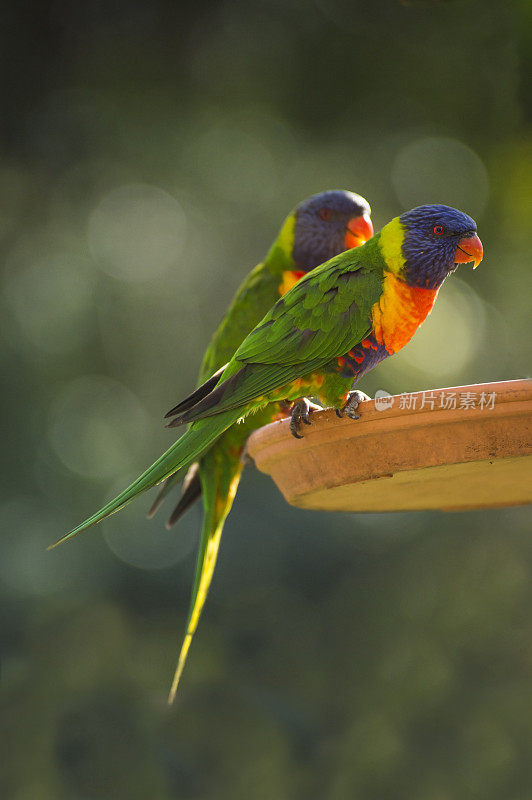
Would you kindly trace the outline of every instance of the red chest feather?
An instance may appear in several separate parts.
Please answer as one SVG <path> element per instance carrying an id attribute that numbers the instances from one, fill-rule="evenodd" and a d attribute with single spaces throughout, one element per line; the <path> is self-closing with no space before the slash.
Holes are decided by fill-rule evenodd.
<path id="1" fill-rule="evenodd" d="M 409 286 L 391 273 L 387 273 L 383 285 L 383 293 L 377 303 L 372 307 L 372 319 L 376 339 L 379 344 L 383 344 L 390 354 L 397 352 L 408 343 L 415 332 L 431 311 L 437 295 L 438 290 L 427 289 Z"/>
<path id="2" fill-rule="evenodd" d="M 282 283 L 279 285 L 278 290 L 281 297 L 298 282 L 306 273 L 305 271 L 295 270 L 285 270 L 283 273 L 283 278 Z"/>

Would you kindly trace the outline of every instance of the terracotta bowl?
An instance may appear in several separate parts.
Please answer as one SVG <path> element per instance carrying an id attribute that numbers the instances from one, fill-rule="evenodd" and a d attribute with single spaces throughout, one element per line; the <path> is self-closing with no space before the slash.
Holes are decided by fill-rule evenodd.
<path id="1" fill-rule="evenodd" d="M 260 470 L 270 475 L 289 503 L 302 508 L 341 511 L 385 511 L 431 509 L 454 510 L 526 504 L 532 502 L 532 380 L 514 380 L 503 382 L 454 387 L 379 398 L 360 404 L 360 420 L 339 419 L 331 409 L 313 413 L 311 426 L 302 426 L 303 439 L 297 440 L 290 434 L 288 419 L 273 423 L 254 432 L 248 441 L 248 451 Z"/>

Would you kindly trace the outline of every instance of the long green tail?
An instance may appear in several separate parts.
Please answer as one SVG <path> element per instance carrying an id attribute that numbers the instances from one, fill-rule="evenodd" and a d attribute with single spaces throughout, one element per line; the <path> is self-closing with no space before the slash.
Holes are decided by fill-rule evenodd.
<path id="1" fill-rule="evenodd" d="M 120 510 L 128 503 L 140 494 L 157 484 L 176 471 L 199 457 L 212 442 L 216 439 L 242 415 L 243 408 L 231 410 L 198 422 L 192 425 L 180 439 L 176 442 L 156 461 L 129 486 L 125 490 L 95 513 L 48 548 L 54 547 Z"/>
<path id="2" fill-rule="evenodd" d="M 204 517 L 186 631 L 168 699 L 169 705 L 173 703 L 188 654 L 207 596 L 212 580 L 218 555 L 220 542 L 225 520 L 232 506 L 244 464 L 238 456 L 228 459 L 225 451 L 219 452 L 217 445 L 207 452 L 200 463 Z"/>

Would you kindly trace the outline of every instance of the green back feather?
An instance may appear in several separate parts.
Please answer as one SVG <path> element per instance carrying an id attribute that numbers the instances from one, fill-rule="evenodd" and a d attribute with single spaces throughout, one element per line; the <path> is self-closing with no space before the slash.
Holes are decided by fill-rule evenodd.
<path id="1" fill-rule="evenodd" d="M 381 297 L 384 265 L 377 242 L 372 240 L 364 246 L 341 254 L 314 270 L 298 282 L 284 297 L 279 300 L 262 321 L 245 339 L 224 372 L 216 388 L 206 397 L 181 417 L 182 421 L 188 422 L 221 413 L 262 399 L 270 392 L 323 367 L 333 359 L 343 355 L 367 336 L 371 329 L 370 315 L 373 304 Z"/>

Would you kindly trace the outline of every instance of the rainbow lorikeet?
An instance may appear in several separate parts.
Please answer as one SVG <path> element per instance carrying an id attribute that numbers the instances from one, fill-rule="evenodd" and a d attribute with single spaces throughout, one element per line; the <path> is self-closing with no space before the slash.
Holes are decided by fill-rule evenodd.
<path id="1" fill-rule="evenodd" d="M 243 282 L 217 331 L 214 335 L 205 354 L 199 376 L 200 385 L 224 368 L 246 336 L 276 301 L 310 270 L 342 251 L 362 244 L 373 235 L 370 205 L 359 195 L 345 190 L 332 190 L 314 195 L 299 204 L 287 217 L 264 262 L 258 265 Z M 188 470 L 184 478 L 182 496 L 166 524 L 169 529 L 201 495 L 203 501 L 204 515 L 186 634 L 179 660 L 176 681 L 180 676 L 213 576 L 224 524 L 235 497 L 244 464 L 242 453 L 247 439 L 252 431 L 288 413 L 288 405 L 271 403 L 241 423 L 230 426 Z M 149 516 L 153 515 L 167 495 L 183 477 L 181 470 L 167 479 L 150 510 Z"/>
<path id="2" fill-rule="evenodd" d="M 298 205 L 286 218 L 277 237 L 263 262 L 257 265 L 242 283 L 207 349 L 200 369 L 198 385 L 202 385 L 228 363 L 240 344 L 276 301 L 310 270 L 343 251 L 361 245 L 373 235 L 370 205 L 361 195 L 345 190 L 332 190 L 313 195 Z M 236 490 L 241 467 L 240 453 L 250 431 L 273 420 L 279 409 L 272 406 L 256 425 L 248 424 L 225 434 L 216 442 L 220 455 L 225 450 L 223 468 L 240 466 L 238 475 L 231 469 L 223 482 Z M 193 464 L 184 480 L 184 491 L 166 526 L 170 528 L 200 495 L 207 492 L 202 486 L 202 476 L 217 472 L 213 463 L 206 465 L 207 455 Z M 173 486 L 182 480 L 180 471 L 166 480 L 150 510 L 149 516 L 153 516 Z M 230 509 L 232 499 L 225 511 L 224 519 Z M 217 501 L 220 505 L 220 497 L 218 492 Z"/>
<path id="3" fill-rule="evenodd" d="M 192 423 L 185 434 L 124 491 L 60 540 L 64 540 L 98 522 L 177 470 L 197 460 L 220 435 L 240 418 L 272 402 L 287 400 L 296 401 L 294 414 L 296 421 L 306 414 L 303 396 L 312 396 L 355 417 L 360 393 L 350 391 L 354 381 L 385 358 L 397 352 L 408 342 L 430 312 L 444 279 L 456 269 L 457 264 L 473 261 L 475 268 L 482 259 L 482 245 L 477 235 L 475 221 L 464 213 L 443 205 L 424 205 L 396 217 L 364 245 L 336 256 L 305 276 L 279 300 L 241 344 L 214 386 L 211 380 L 173 409 L 174 424 Z"/>

